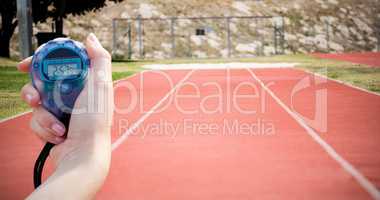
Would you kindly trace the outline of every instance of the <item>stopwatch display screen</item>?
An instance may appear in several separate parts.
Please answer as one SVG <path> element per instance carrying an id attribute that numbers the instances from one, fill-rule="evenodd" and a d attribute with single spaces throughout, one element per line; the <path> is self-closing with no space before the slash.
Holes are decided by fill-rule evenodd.
<path id="1" fill-rule="evenodd" d="M 72 79 L 80 76 L 82 72 L 81 62 L 80 58 L 67 58 L 65 59 L 48 59 L 44 61 L 44 63 L 43 70 L 46 77 L 50 80 L 55 80 Z"/>
<path id="2" fill-rule="evenodd" d="M 72 63 L 69 63 L 65 64 L 53 64 L 47 65 L 48 69 L 48 74 L 47 74 L 49 78 L 61 77 L 74 76 L 80 74 L 80 69 L 78 66 L 78 64 Z"/>

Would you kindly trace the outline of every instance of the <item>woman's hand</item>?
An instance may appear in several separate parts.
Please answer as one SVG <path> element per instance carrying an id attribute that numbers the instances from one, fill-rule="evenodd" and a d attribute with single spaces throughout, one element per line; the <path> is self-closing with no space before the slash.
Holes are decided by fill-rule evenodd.
<path id="1" fill-rule="evenodd" d="M 56 166 L 55 172 L 35 192 L 31 194 L 30 198 L 56 197 L 62 199 L 74 199 L 91 198 L 101 186 L 108 172 L 111 154 L 111 144 L 110 134 L 113 111 L 113 88 L 112 79 L 111 58 L 108 52 L 103 48 L 94 34 L 90 34 L 86 41 L 86 49 L 89 55 L 91 62 L 87 83 L 76 101 L 70 122 L 70 126 L 66 127 L 55 117 L 40 105 L 40 97 L 37 91 L 30 83 L 25 85 L 22 90 L 21 96 L 33 109 L 33 116 L 31 122 L 31 127 L 39 138 L 43 141 L 57 144 L 51 151 L 50 156 Z M 21 61 L 18 67 L 19 71 L 29 72 L 31 61 L 31 57 Z M 62 137 L 68 128 L 66 138 Z"/>

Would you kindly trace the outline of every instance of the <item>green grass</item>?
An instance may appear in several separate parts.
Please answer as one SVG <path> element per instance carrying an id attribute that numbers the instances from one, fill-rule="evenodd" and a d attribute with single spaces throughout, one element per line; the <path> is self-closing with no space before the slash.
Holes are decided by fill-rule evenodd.
<path id="1" fill-rule="evenodd" d="M 113 62 L 113 80 L 116 80 L 127 77 L 142 70 L 141 66 L 147 64 L 153 64 L 198 63 L 214 63 L 237 62 L 257 62 L 261 63 L 272 62 L 295 62 L 300 64 L 297 68 L 321 74 L 334 79 L 340 80 L 359 87 L 375 92 L 380 93 L 380 68 L 372 68 L 364 65 L 354 64 L 346 62 L 315 58 L 307 55 L 299 54 L 295 55 L 284 55 L 264 57 L 229 59 L 181 59 L 159 60 L 130 61 L 126 62 Z M 20 100 L 19 93 L 23 85 L 29 82 L 29 77 L 27 74 L 18 72 L 16 69 L 17 62 L 9 59 L 0 58 L 0 119 L 11 116 L 29 109 L 27 105 Z"/>
<path id="2" fill-rule="evenodd" d="M 334 79 L 341 80 L 352 85 L 369 90 L 370 91 L 376 92 L 380 94 L 380 69 L 378 68 L 362 68 L 352 67 L 338 68 L 334 68 L 330 67 L 325 70 L 324 68 L 319 69 L 315 67 L 315 68 L 308 69 L 308 70 L 327 76 L 330 78 Z"/>
<path id="3" fill-rule="evenodd" d="M 112 75 L 113 80 L 118 80 L 129 76 L 135 74 L 133 73 L 137 73 L 133 71 L 127 71 L 125 72 L 113 72 Z"/>
<path id="4" fill-rule="evenodd" d="M 304 70 L 314 72 L 328 77 L 334 79 L 339 80 L 352 85 L 380 94 L 380 68 L 370 67 L 366 65 L 356 64 L 351 63 L 347 62 L 330 60 L 324 59 L 320 59 L 308 56 L 302 55 L 299 61 L 302 61 L 298 67 Z M 302 57 L 307 58 L 304 61 Z"/>
<path id="5" fill-rule="evenodd" d="M 0 58 L 0 67 L 5 67 L 9 66 L 7 67 L 12 67 L 17 66 L 17 64 L 18 62 L 14 60 L 1 57 Z"/>
<path id="6" fill-rule="evenodd" d="M 23 85 L 29 81 L 29 75 L 27 74 L 18 72 L 16 69 L 17 62 L 13 60 L 8 59 L 0 58 L 0 119 L 11 116 L 24 111 L 28 110 L 28 106 L 23 102 L 21 101 L 20 97 L 19 92 Z"/>
<path id="7" fill-rule="evenodd" d="M 29 108 L 25 103 L 21 101 L 20 97 L 19 92 L 23 85 L 29 82 L 29 78 L 28 74 L 18 72 L 15 67 L 0 67 L 0 118 L 3 118 L 14 115 L 21 112 L 25 111 Z"/>

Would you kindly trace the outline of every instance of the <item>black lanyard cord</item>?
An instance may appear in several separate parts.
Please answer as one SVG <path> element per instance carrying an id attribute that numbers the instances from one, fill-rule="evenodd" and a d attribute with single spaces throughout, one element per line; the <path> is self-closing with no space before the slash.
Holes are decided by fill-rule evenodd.
<path id="1" fill-rule="evenodd" d="M 45 162 L 49 155 L 51 150 L 55 145 L 55 144 L 48 142 L 44 145 L 44 146 L 35 162 L 34 169 L 33 182 L 34 180 L 34 187 L 36 188 L 41 185 L 41 182 L 43 169 Z M 67 128 L 69 127 L 71 115 L 70 113 L 62 113 L 61 117 L 59 119 Z M 65 137 L 67 133 L 66 131 L 65 135 Z"/>
<path id="2" fill-rule="evenodd" d="M 35 163 L 34 168 L 34 178 L 33 176 L 34 182 L 34 187 L 36 188 L 41 185 L 42 174 L 44 165 L 46 160 L 49 155 L 50 151 L 55 145 L 55 144 L 47 142 L 41 151 Z"/>

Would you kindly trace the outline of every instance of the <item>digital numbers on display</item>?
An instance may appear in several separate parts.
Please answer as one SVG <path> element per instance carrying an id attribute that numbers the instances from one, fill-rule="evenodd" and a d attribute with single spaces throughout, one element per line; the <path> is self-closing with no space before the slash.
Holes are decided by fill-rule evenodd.
<path id="1" fill-rule="evenodd" d="M 59 77 L 74 76 L 80 74 L 80 70 L 78 69 L 77 68 L 77 64 L 51 64 L 49 65 L 48 66 L 48 76 L 51 77 Z"/>

